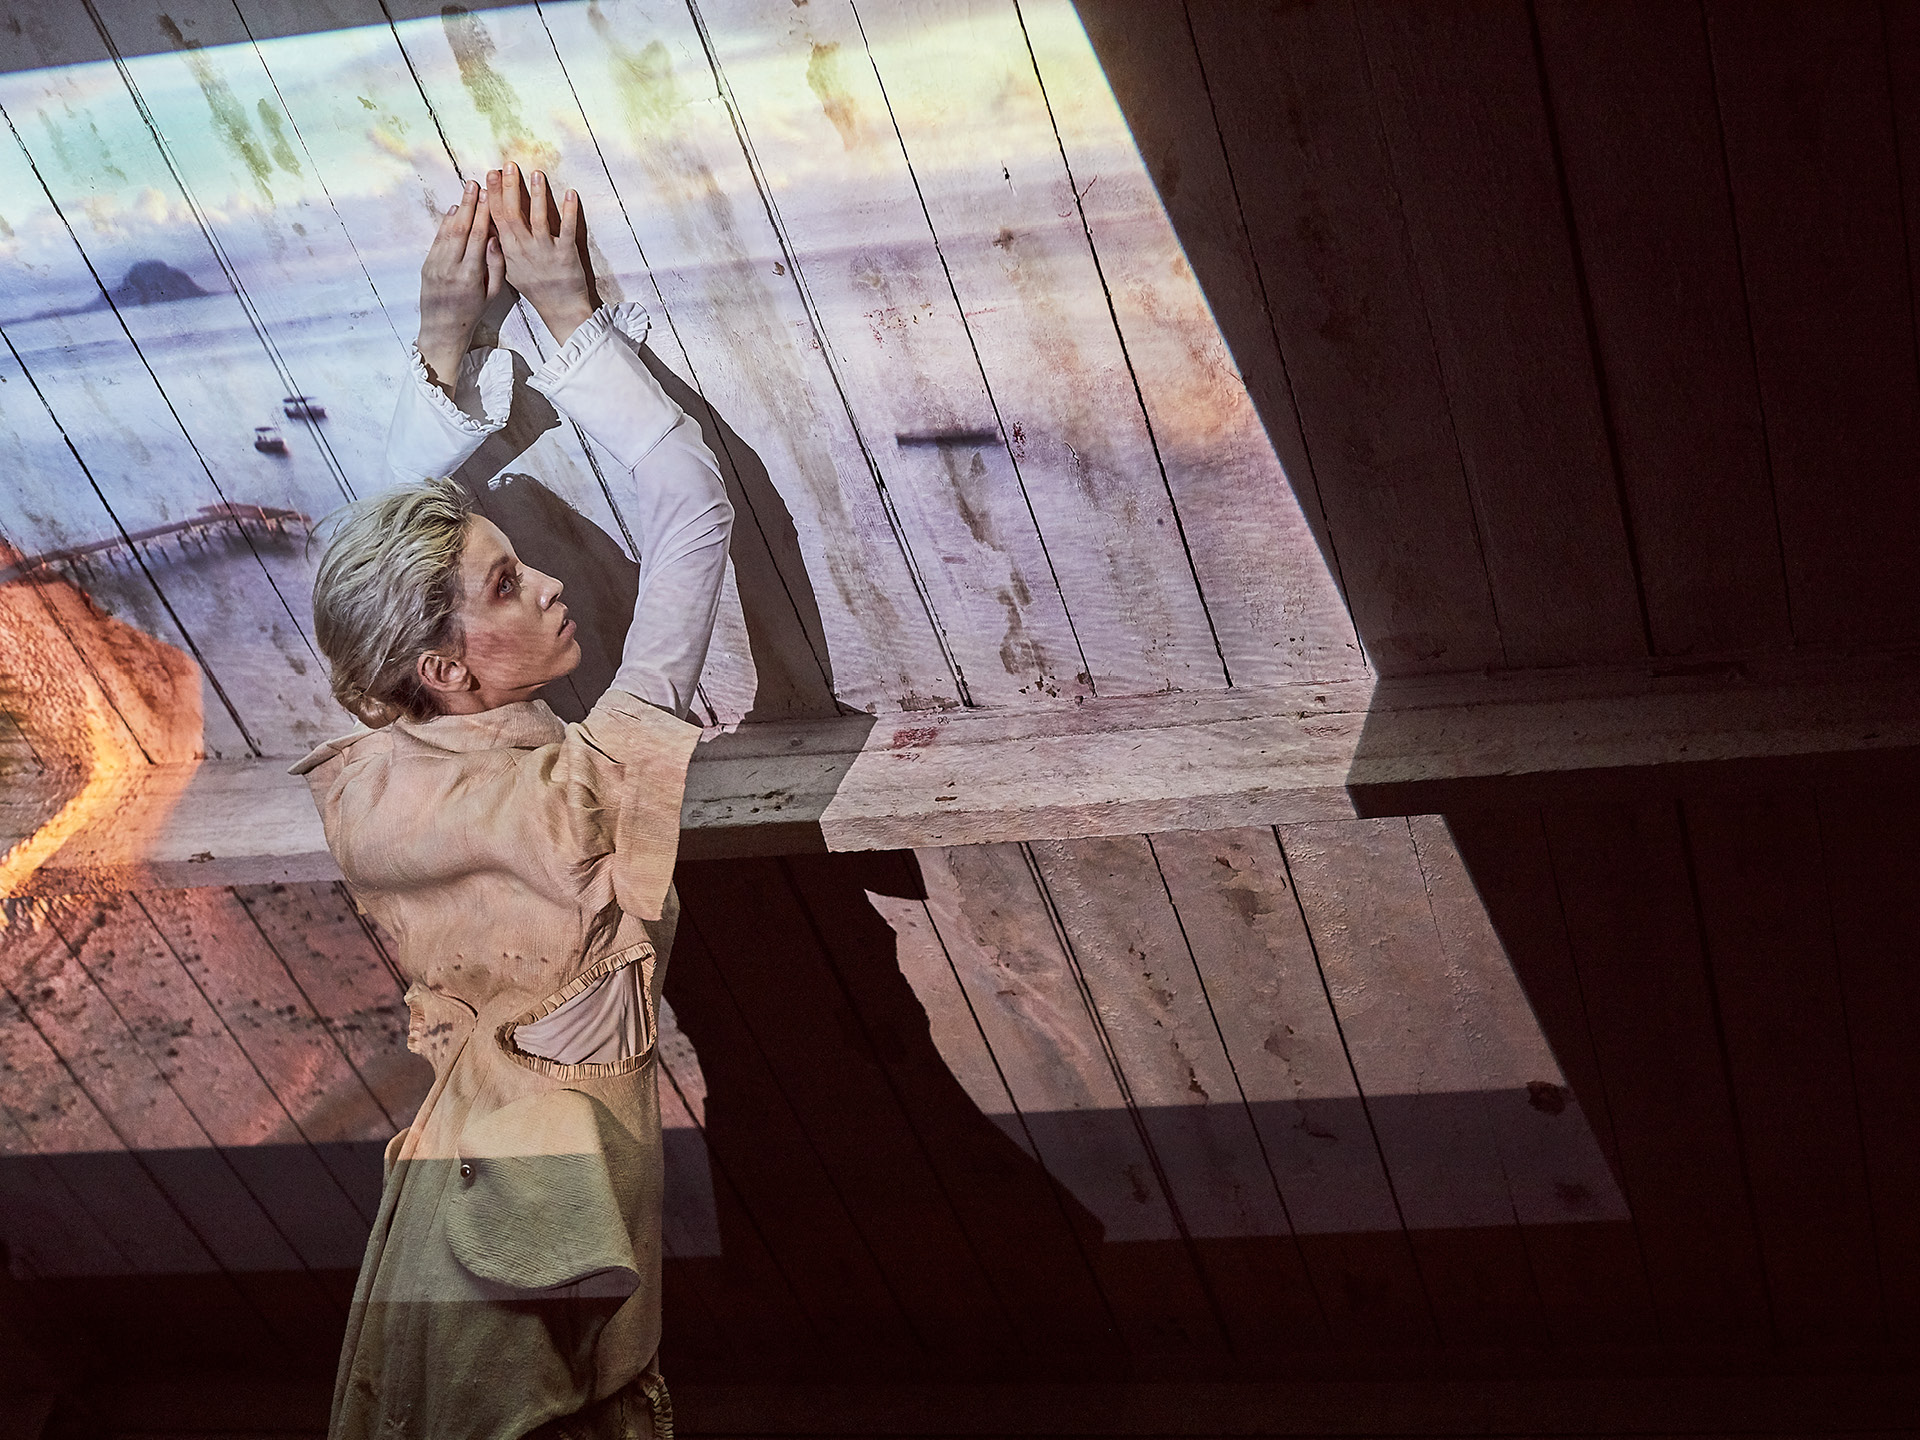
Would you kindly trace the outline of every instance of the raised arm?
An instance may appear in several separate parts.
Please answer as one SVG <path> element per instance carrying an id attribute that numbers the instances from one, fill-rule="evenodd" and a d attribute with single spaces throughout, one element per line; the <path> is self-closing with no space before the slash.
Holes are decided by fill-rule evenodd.
<path id="1" fill-rule="evenodd" d="M 490 208 L 507 258 L 508 278 L 539 315 L 561 348 L 531 380 L 630 477 L 619 497 L 642 552 L 639 592 L 613 687 L 684 718 L 710 642 L 721 591 L 733 514 L 716 464 L 696 422 L 683 413 L 645 366 L 638 347 L 645 334 L 645 313 L 638 305 L 599 306 L 588 266 L 578 196 L 570 190 L 556 207 L 543 174 L 532 172 L 530 196 L 512 165 L 488 175 Z"/>
<path id="2" fill-rule="evenodd" d="M 410 373 L 401 385 L 388 435 L 387 460 L 391 477 L 400 482 L 451 475 L 508 417 L 512 385 L 511 356 L 493 348 L 469 352 L 473 332 L 486 307 L 505 284 L 505 257 L 491 223 L 487 192 L 475 182 L 466 182 L 461 201 L 444 214 L 422 267 L 419 336 L 410 354 Z"/>

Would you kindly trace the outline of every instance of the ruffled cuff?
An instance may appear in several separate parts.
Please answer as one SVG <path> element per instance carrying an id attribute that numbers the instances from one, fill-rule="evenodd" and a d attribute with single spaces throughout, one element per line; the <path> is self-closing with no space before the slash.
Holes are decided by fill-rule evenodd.
<path id="1" fill-rule="evenodd" d="M 504 427 L 510 414 L 513 379 L 511 351 L 489 347 L 466 352 L 455 378 L 453 398 L 433 383 L 417 346 L 409 346 L 410 383 L 402 384 L 388 438 L 387 453 L 390 471 L 402 482 L 451 475 L 488 437 Z"/>
<path id="2" fill-rule="evenodd" d="M 528 381 L 629 471 L 638 464 L 677 424 L 683 413 L 645 366 L 638 349 L 648 330 L 647 312 L 640 305 L 630 302 L 598 309 Z"/>
<path id="3" fill-rule="evenodd" d="M 646 339 L 650 328 L 650 318 L 646 308 L 637 301 L 603 305 L 574 331 L 565 344 L 529 378 L 529 386 L 552 398 L 554 390 L 563 383 L 566 373 L 614 333 L 623 336 L 634 351 Z"/>

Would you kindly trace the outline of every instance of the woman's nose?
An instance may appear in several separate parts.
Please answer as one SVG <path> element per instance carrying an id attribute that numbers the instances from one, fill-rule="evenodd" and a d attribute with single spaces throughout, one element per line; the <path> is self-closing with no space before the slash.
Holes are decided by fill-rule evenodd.
<path id="1" fill-rule="evenodd" d="M 564 590 L 564 584 L 553 577 L 540 572 L 535 572 L 539 577 L 539 589 L 541 608 L 549 608 L 558 601 Z"/>

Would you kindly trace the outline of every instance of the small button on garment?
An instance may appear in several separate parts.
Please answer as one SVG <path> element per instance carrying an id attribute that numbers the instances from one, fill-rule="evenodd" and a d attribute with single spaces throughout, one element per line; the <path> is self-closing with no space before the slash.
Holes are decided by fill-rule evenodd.
<path id="1" fill-rule="evenodd" d="M 466 1162 L 462 1162 L 459 1168 L 461 1177 L 465 1179 L 471 1179 L 473 1175 L 473 1168 L 471 1164 Z"/>

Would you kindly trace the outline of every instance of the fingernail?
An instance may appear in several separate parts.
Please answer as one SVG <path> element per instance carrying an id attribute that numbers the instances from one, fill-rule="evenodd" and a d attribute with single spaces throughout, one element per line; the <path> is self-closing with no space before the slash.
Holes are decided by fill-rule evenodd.
<path id="1" fill-rule="evenodd" d="M 570 189 L 566 192 L 565 199 L 571 202 L 577 202 L 577 191 Z"/>

